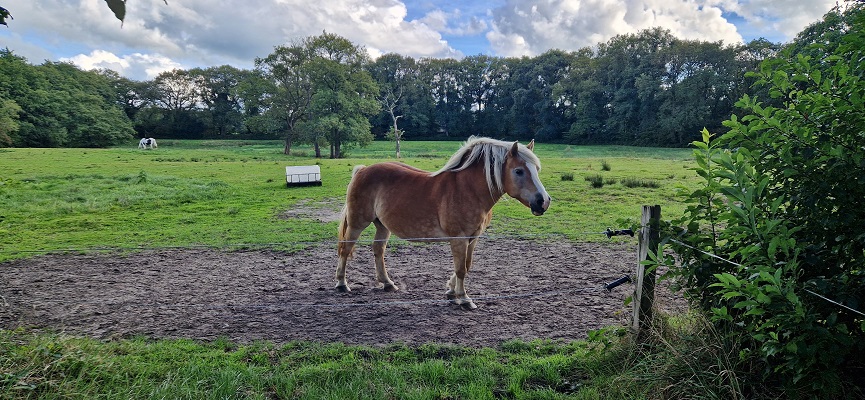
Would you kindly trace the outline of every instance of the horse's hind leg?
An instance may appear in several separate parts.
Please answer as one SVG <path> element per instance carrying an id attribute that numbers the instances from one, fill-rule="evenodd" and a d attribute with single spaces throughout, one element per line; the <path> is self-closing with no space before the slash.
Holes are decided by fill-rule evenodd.
<path id="1" fill-rule="evenodd" d="M 376 228 L 375 239 L 372 246 L 375 261 L 376 275 L 377 282 L 384 284 L 383 289 L 390 292 L 399 290 L 398 288 L 390 278 L 387 272 L 384 261 L 384 255 L 390 232 L 379 220 L 375 220 L 374 223 Z"/>
<path id="2" fill-rule="evenodd" d="M 346 226 L 340 227 L 340 229 L 345 231 L 340 232 L 338 248 L 338 263 L 336 271 L 336 278 L 337 280 L 336 289 L 341 292 L 347 292 L 351 291 L 346 278 L 346 269 L 349 259 L 352 258 L 354 247 L 364 228 L 353 228 Z"/>

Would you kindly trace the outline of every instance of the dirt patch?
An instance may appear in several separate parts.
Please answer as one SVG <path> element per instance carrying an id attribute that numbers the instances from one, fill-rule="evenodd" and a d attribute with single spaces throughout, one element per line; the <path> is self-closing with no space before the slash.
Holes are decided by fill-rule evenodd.
<path id="1" fill-rule="evenodd" d="M 0 328 L 32 327 L 103 338 L 143 335 L 156 338 L 189 338 L 207 340 L 224 337 L 240 342 L 305 340 L 375 345 L 399 342 L 409 344 L 433 342 L 477 346 L 494 346 L 506 340 L 543 338 L 567 340 L 583 339 L 591 329 L 626 323 L 632 310 L 622 304 L 634 287 L 627 283 L 608 294 L 601 286 L 633 271 L 636 260 L 636 243 L 612 244 L 541 243 L 513 240 L 482 240 L 475 251 L 475 263 L 465 285 L 479 307 L 476 311 L 464 311 L 443 301 L 445 283 L 450 274 L 452 261 L 446 244 L 402 244 L 390 247 L 386 260 L 392 278 L 402 290 L 391 294 L 376 288 L 370 246 L 360 246 L 347 272 L 354 291 L 340 294 L 334 290 L 335 246 L 320 246 L 294 253 L 270 251 L 225 252 L 214 250 L 156 250 L 130 254 L 50 255 L 0 264 Z M 684 301 L 661 288 L 657 305 L 663 309 L 680 309 Z"/>
<path id="2" fill-rule="evenodd" d="M 331 222 L 338 221 L 341 214 L 342 205 L 345 201 L 342 199 L 325 199 L 316 201 L 311 199 L 301 199 L 290 209 L 279 214 L 278 217 L 282 219 L 290 219 L 299 218 L 316 220 L 320 222 Z"/>

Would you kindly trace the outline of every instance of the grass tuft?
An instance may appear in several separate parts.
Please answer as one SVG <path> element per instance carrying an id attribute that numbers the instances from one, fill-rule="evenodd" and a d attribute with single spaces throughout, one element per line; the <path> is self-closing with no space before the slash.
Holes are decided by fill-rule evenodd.
<path id="1" fill-rule="evenodd" d="M 612 178 L 605 178 L 599 174 L 587 176 L 586 175 L 585 180 L 590 182 L 592 188 L 601 188 L 605 185 L 613 185 L 617 183 L 617 180 Z"/>
<path id="2" fill-rule="evenodd" d="M 623 178 L 622 183 L 625 187 L 630 188 L 658 188 L 661 186 L 659 182 L 655 180 L 650 179 L 632 178 Z"/>
<path id="3" fill-rule="evenodd" d="M 585 180 L 589 182 L 590 182 L 592 188 L 602 188 L 604 185 L 604 178 L 600 175 L 590 175 L 585 177 Z"/>
<path id="4" fill-rule="evenodd" d="M 601 160 L 601 167 L 602 171 L 611 171 L 611 165 L 605 160 Z"/>

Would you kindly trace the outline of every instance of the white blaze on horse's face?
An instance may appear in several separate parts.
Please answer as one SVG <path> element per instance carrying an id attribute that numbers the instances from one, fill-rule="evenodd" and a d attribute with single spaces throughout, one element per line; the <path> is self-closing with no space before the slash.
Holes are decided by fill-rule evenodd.
<path id="1" fill-rule="evenodd" d="M 537 216 L 542 215 L 550 206 L 551 199 L 540 180 L 538 168 L 535 164 L 526 162 L 519 153 L 518 144 L 514 142 L 514 145 L 509 153 L 505 165 L 504 184 L 506 193 L 531 209 L 532 213 Z M 531 151 L 533 147 L 533 141 L 526 147 Z"/>

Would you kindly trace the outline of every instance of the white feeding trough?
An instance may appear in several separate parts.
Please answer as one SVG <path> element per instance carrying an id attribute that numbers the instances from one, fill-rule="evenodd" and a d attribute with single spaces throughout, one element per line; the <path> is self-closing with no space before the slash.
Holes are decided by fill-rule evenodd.
<path id="1" fill-rule="evenodd" d="M 319 165 L 313 165 L 309 166 L 286 166 L 286 183 L 288 187 L 297 186 L 322 186 L 320 167 Z"/>

